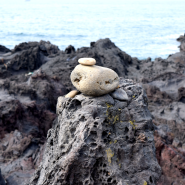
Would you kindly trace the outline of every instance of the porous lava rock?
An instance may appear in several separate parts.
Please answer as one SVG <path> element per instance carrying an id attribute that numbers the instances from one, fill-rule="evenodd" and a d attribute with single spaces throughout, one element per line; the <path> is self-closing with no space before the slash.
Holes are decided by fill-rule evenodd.
<path id="1" fill-rule="evenodd" d="M 70 46 L 64 51 L 60 51 L 57 46 L 45 41 L 22 43 L 18 45 L 12 50 L 10 50 L 2 46 L 0 50 L 0 142 L 7 147 L 0 147 L 0 153 L 4 153 L 8 146 L 7 143 L 9 143 L 8 136 L 13 137 L 11 133 L 18 131 L 24 137 L 32 137 L 30 144 L 23 147 L 19 155 L 9 155 L 9 160 L 2 158 L 0 166 L 8 166 L 9 170 L 2 169 L 2 174 L 8 184 L 15 185 L 23 185 L 32 174 L 39 164 L 39 162 L 30 164 L 32 168 L 25 170 L 22 169 L 21 163 L 16 161 L 24 159 L 33 161 L 41 155 L 44 147 L 45 139 L 47 132 L 56 116 L 55 112 L 57 100 L 58 97 L 66 94 L 74 88 L 70 80 L 70 73 L 78 63 L 78 58 L 89 57 L 94 57 L 97 61 L 98 65 L 112 68 L 116 70 L 121 76 L 125 76 L 126 69 L 125 65 L 131 62 L 131 57 L 117 47 L 108 39 L 101 39 L 89 47 L 85 47 L 75 50 L 74 46 Z M 27 151 L 32 150 L 32 145 L 36 144 L 38 146 L 36 154 L 31 155 L 29 159 L 25 156 Z M 14 153 L 18 153 L 14 146 Z M 16 166 L 16 168 L 11 168 L 11 166 Z"/>
<path id="2" fill-rule="evenodd" d="M 183 49 L 184 45 L 184 35 L 177 39 L 181 43 L 179 52 L 174 54 L 170 55 L 167 59 L 157 58 L 153 61 L 149 60 L 139 60 L 136 58 L 132 58 L 132 63 L 127 67 L 128 73 L 127 72 L 128 78 L 134 79 L 142 84 L 147 94 L 148 100 L 148 108 L 152 115 L 154 126 L 155 124 L 155 137 L 157 156 L 158 161 L 162 169 L 162 173 L 161 177 L 157 183 L 161 185 L 181 184 L 185 184 L 184 180 L 185 176 L 184 170 L 185 148 L 185 119 L 184 115 L 185 109 L 185 94 L 184 90 L 185 86 L 185 54 Z"/>
<path id="3" fill-rule="evenodd" d="M 5 135 L 5 137 L 1 140 L 0 147 L 0 165 L 5 178 L 8 185 L 14 185 L 23 184 L 27 182 L 32 175 L 35 170 L 39 165 L 42 159 L 44 149 L 44 145 L 39 142 L 40 138 L 34 138 L 31 134 L 27 135 L 22 133 L 17 130 L 15 130 L 10 133 Z"/>
<path id="4" fill-rule="evenodd" d="M 181 160 L 185 158 L 185 142 L 184 135 L 185 131 L 184 127 L 185 123 L 184 119 L 185 101 L 185 66 L 184 43 L 184 34 L 178 40 L 180 43 L 180 52 L 171 55 L 166 59 L 156 58 L 153 62 L 150 57 L 145 60 L 141 60 L 133 58 L 121 50 L 109 39 L 101 39 L 96 42 L 91 42 L 90 47 L 84 47 L 77 49 L 70 45 L 65 51 L 61 51 L 55 46 L 48 42 L 43 41 L 39 42 L 31 42 L 20 44 L 14 49 L 10 50 L 4 47 L 0 47 L 0 138 L 0 142 L 7 146 L 8 139 L 7 135 L 17 130 L 25 137 L 32 136 L 32 140 L 31 144 L 27 146 L 26 151 L 36 142 L 39 151 L 43 151 L 46 133 L 55 118 L 55 109 L 58 96 L 65 95 L 74 88 L 70 80 L 70 74 L 77 64 L 79 58 L 88 57 L 96 58 L 97 65 L 110 68 L 118 73 L 118 75 L 126 78 L 133 79 L 142 85 L 146 92 L 148 97 L 148 108 L 152 115 L 152 119 L 155 126 L 155 142 L 158 139 L 164 143 L 163 147 L 156 145 L 157 159 L 162 168 L 162 175 L 158 182 L 165 185 L 178 184 L 182 183 L 185 176 L 182 166 L 176 165 L 177 157 L 174 160 L 166 155 L 157 155 L 165 153 L 171 146 L 176 151 L 176 155 L 181 156 Z M 11 159 L 11 165 L 18 165 L 20 171 L 16 173 L 16 167 L 9 171 L 2 170 L 2 174 L 8 184 L 15 185 L 22 185 L 27 178 L 30 177 L 39 163 L 32 165 L 33 169 L 28 170 L 25 174 L 21 166 L 15 161 L 23 158 L 26 152 L 21 152 L 21 156 L 14 156 L 9 160 L 3 160 L 3 165 L 8 165 Z M 3 145 L 0 152 L 6 150 Z M 165 168 L 170 164 L 171 170 Z M 43 156 L 38 152 L 36 156 Z M 171 178 L 172 172 L 174 176 Z M 35 158 L 33 153 L 33 159 Z"/>
<path id="5" fill-rule="evenodd" d="M 46 148 L 42 163 L 39 168 L 35 171 L 34 175 L 31 179 L 29 185 L 47 185 L 51 184 L 72 185 L 90 185 L 94 184 L 101 185 L 106 185 L 110 184 L 115 185 L 144 185 L 142 184 L 154 185 L 159 178 L 161 173 L 161 169 L 156 159 L 153 133 L 154 129 L 150 113 L 147 107 L 147 97 L 142 87 L 131 80 L 126 80 L 120 79 L 120 88 L 125 90 L 129 97 L 129 101 L 119 101 L 113 98 L 108 94 L 98 97 L 91 97 L 80 94 L 72 98 L 58 97 L 57 109 L 58 117 L 54 122 L 52 127 L 48 132 Z"/>
<path id="6" fill-rule="evenodd" d="M 52 57 L 59 51 L 58 47 L 53 45 L 48 42 L 40 41 L 42 42 L 32 42 L 19 44 L 11 51 L 0 52 L 0 165 L 2 174 L 8 185 L 21 185 L 29 179 L 37 166 L 40 164 L 40 156 L 42 159 L 42 152 L 44 148 L 45 139 L 47 135 L 47 131 L 51 128 L 53 120 L 56 118 L 55 110 L 58 96 L 66 94 L 67 92 L 66 88 L 57 79 L 55 75 L 47 76 L 39 67 L 46 62 L 48 56 Z"/>

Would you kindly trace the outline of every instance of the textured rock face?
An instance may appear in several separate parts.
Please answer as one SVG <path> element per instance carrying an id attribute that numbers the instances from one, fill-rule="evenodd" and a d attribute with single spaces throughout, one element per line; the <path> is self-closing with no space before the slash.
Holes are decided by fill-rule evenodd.
<path id="1" fill-rule="evenodd" d="M 5 137 L 1 140 L 0 147 L 0 164 L 3 176 L 6 179 L 7 185 L 18 185 L 23 184 L 28 181 L 28 180 L 32 175 L 34 171 L 39 165 L 41 161 L 43 156 L 44 147 L 45 146 L 40 144 L 39 137 L 38 139 L 34 138 L 30 133 L 29 135 L 23 134 L 17 130 L 15 130 L 15 131 L 5 135 Z"/>
<path id="2" fill-rule="evenodd" d="M 0 170 L 0 185 L 5 185 L 6 184 L 1 174 L 1 168 Z"/>
<path id="3" fill-rule="evenodd" d="M 141 86 L 135 84 L 130 80 L 125 80 L 121 79 L 120 85 L 127 93 L 129 97 L 129 101 L 119 101 L 113 98 L 108 94 L 100 97 L 92 98 L 81 94 L 76 96 L 72 99 L 69 98 L 59 97 L 57 107 L 58 118 L 55 121 L 52 128 L 48 131 L 47 144 L 42 164 L 36 171 L 29 185 L 47 185 L 51 184 L 72 185 L 91 185 L 95 184 L 99 185 L 103 184 L 122 185 L 144 185 L 142 184 L 154 185 L 160 176 L 161 171 L 156 158 L 155 153 L 153 130 L 154 128 L 151 120 L 151 116 L 147 108 L 147 98 Z"/>
<path id="4" fill-rule="evenodd" d="M 91 57 L 96 59 L 97 65 L 107 67 L 113 69 L 120 76 L 131 79 L 134 79 L 143 84 L 148 97 L 148 108 L 152 115 L 153 121 L 155 125 L 155 142 L 160 141 L 163 145 L 156 145 L 157 151 L 157 158 L 162 169 L 162 175 L 159 181 L 160 185 L 182 184 L 185 178 L 184 167 L 178 163 L 184 164 L 185 160 L 185 123 L 184 119 L 185 101 L 185 73 L 184 36 L 178 39 L 181 43 L 179 53 L 171 55 L 166 59 L 158 58 L 151 62 L 151 58 L 142 61 L 131 57 L 117 47 L 108 39 L 102 39 L 96 42 L 92 42 L 90 47 L 85 47 L 75 50 L 74 46 L 70 46 L 64 51 L 59 51 L 58 47 L 44 41 L 38 42 L 23 43 L 18 45 L 12 51 L 0 45 L 0 143 L 4 145 L 0 149 L 0 156 L 7 149 L 9 141 L 8 137 L 14 137 L 11 133 L 17 130 L 26 137 L 30 135 L 33 137 L 30 145 L 28 145 L 25 151 L 21 150 L 20 156 L 14 155 L 10 155 L 10 160 L 2 159 L 0 166 L 7 165 L 10 170 L 5 170 L 2 167 L 2 175 L 10 185 L 22 185 L 31 175 L 40 162 L 32 163 L 32 169 L 24 171 L 19 160 L 27 160 L 29 158 L 33 161 L 40 156 L 45 140 L 45 136 L 55 117 L 55 112 L 57 97 L 64 95 L 74 88 L 70 80 L 70 73 L 78 63 L 78 59 L 84 57 Z M 32 151 L 31 146 L 35 144 L 38 146 L 37 152 L 30 157 L 25 156 L 27 151 Z M 169 155 L 172 147 L 175 151 L 175 155 Z M 34 72 L 29 77 L 28 72 Z M 15 146 L 15 154 L 18 152 Z M 21 169 L 17 172 L 17 167 Z M 11 166 L 15 166 L 16 168 L 11 168 Z"/>
<path id="5" fill-rule="evenodd" d="M 44 146 L 45 138 L 47 135 L 47 131 L 51 128 L 52 123 L 56 116 L 55 112 L 58 95 L 59 96 L 66 94 L 67 92 L 64 86 L 56 79 L 55 75 L 47 76 L 39 67 L 46 62 L 47 57 L 55 55 L 59 51 L 57 46 L 52 45 L 48 42 L 40 41 L 42 42 L 37 42 L 23 43 L 15 47 L 15 49 L 11 51 L 0 46 L 0 165 L 2 174 L 8 185 L 21 185 L 28 180 L 40 162 L 40 157 L 42 157 L 42 153 Z M 34 74 L 28 75 L 29 72 L 33 72 Z"/>
<path id="6" fill-rule="evenodd" d="M 76 51 L 73 46 L 69 46 L 64 52 L 59 50 L 57 46 L 45 41 L 22 43 L 17 46 L 12 50 L 10 50 L 0 45 L 0 143 L 5 146 L 0 147 L 0 153 L 7 151 L 7 147 L 11 146 L 8 137 L 14 138 L 11 133 L 17 130 L 24 137 L 32 136 L 30 145 L 27 145 L 21 149 L 20 155 L 9 155 L 9 159 L 2 157 L 0 161 L 0 166 L 7 166 L 7 168 L 2 167 L 2 175 L 10 185 L 22 185 L 32 174 L 39 164 L 40 159 L 35 163 L 35 159 L 41 156 L 44 147 L 45 137 L 49 128 L 51 128 L 52 123 L 56 116 L 55 112 L 56 108 L 57 98 L 68 93 L 68 91 L 74 88 L 70 80 L 70 73 L 78 63 L 78 59 L 84 57 L 92 57 L 96 59 L 98 65 L 105 66 L 117 71 L 120 75 L 125 74 L 126 70 L 125 66 L 131 61 L 131 57 L 116 47 L 108 38 L 103 40 L 100 40 L 88 47 L 81 48 Z M 30 161 L 30 162 L 32 169 L 23 170 L 21 161 L 25 161 Z M 32 146 L 36 144 L 38 147 L 36 152 L 29 156 L 25 155 L 27 151 L 32 151 Z M 18 153 L 16 147 L 14 147 L 14 153 Z"/>
<path id="7" fill-rule="evenodd" d="M 92 66 L 86 66 L 79 64 L 81 65 L 77 65 L 71 74 L 71 80 L 73 84 L 78 90 L 86 95 L 93 96 L 100 96 L 108 93 L 114 90 L 118 87 L 119 82 L 118 75 L 112 70 L 108 68 L 103 67 L 94 65 Z"/>
<path id="8" fill-rule="evenodd" d="M 147 94 L 148 100 L 148 107 L 152 115 L 153 121 L 156 127 L 155 137 L 157 154 L 157 158 L 162 169 L 162 174 L 158 184 L 162 185 L 181 184 L 185 184 L 184 180 L 185 178 L 184 168 L 185 158 L 185 119 L 184 115 L 185 109 L 185 54 L 183 50 L 184 44 L 184 36 L 182 36 L 177 40 L 181 42 L 180 48 L 180 52 L 169 56 L 167 59 L 158 58 L 152 62 L 148 60 L 140 61 L 133 57 L 132 63 L 127 67 L 128 73 L 128 78 L 136 79 L 137 81 L 142 82 Z"/>

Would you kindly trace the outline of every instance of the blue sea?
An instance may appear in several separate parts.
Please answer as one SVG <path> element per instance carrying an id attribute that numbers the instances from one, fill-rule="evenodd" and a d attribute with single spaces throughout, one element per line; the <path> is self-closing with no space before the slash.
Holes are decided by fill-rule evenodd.
<path id="1" fill-rule="evenodd" d="M 185 0 L 99 0 L 0 0 L 0 44 L 12 49 L 18 44 L 22 42 L 46 40 L 58 46 L 62 51 L 70 44 L 77 48 L 84 46 L 89 46 L 90 42 L 105 38 L 110 38 L 118 47 L 132 56 L 140 59 L 144 59 L 148 57 L 154 58 L 159 57 L 166 58 L 168 55 L 179 51 L 178 46 L 179 44 L 176 40 L 177 37 L 185 32 Z"/>

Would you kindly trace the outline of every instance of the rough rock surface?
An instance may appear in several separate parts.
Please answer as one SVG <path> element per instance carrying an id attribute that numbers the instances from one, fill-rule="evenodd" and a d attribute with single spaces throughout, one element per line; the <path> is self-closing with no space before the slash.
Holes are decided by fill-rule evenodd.
<path id="1" fill-rule="evenodd" d="M 0 162 L 0 166 L 7 166 L 8 170 L 2 169 L 2 174 L 5 178 L 8 184 L 13 185 L 23 185 L 26 180 L 31 176 L 35 169 L 39 164 L 39 162 L 30 165 L 34 168 L 27 170 L 23 170 L 21 163 L 16 161 L 25 159 L 27 161 L 29 157 L 25 156 L 25 151 L 32 150 L 31 146 L 36 143 L 39 152 L 37 152 L 30 157 L 32 162 L 42 154 L 46 134 L 56 116 L 55 112 L 57 100 L 58 97 L 66 94 L 74 88 L 70 80 L 70 73 L 78 63 L 78 58 L 88 57 L 92 57 L 97 60 L 97 64 L 114 69 L 122 76 L 122 71 L 126 71 L 125 65 L 126 65 L 131 61 L 131 57 L 117 47 L 108 39 L 103 39 L 91 44 L 91 47 L 86 47 L 76 50 L 73 46 L 69 46 L 65 51 L 59 51 L 58 47 L 48 42 L 43 41 L 37 42 L 21 43 L 12 50 L 10 50 L 2 46 L 0 48 L 0 143 L 5 146 L 0 147 L 0 153 L 4 153 L 9 144 L 8 136 L 14 138 L 11 133 L 18 132 L 25 137 L 32 136 L 32 142 L 25 148 L 19 150 L 23 151 L 18 155 L 9 155 L 9 159 L 7 160 L 2 156 Z M 15 168 L 11 168 L 12 165 L 17 167 Z M 17 153 L 16 149 L 13 153 Z"/>
<path id="2" fill-rule="evenodd" d="M 148 99 L 148 107 L 152 115 L 153 122 L 156 126 L 155 137 L 157 156 L 160 165 L 162 169 L 162 175 L 158 183 L 158 184 L 162 185 L 181 184 L 185 184 L 184 178 L 185 178 L 184 168 L 185 158 L 185 113 L 184 115 L 185 109 L 185 54 L 183 48 L 184 40 L 184 36 L 182 36 L 178 39 L 181 43 L 180 48 L 180 52 L 171 55 L 166 59 L 158 58 L 151 62 L 150 59 L 141 61 L 136 58 L 132 58 L 132 64 L 128 66 L 128 77 L 134 79 L 143 84 L 143 86 L 146 91 Z"/>
<path id="3" fill-rule="evenodd" d="M 35 162 L 38 157 L 42 154 L 44 144 L 48 129 L 51 129 L 52 123 L 56 116 L 55 111 L 57 99 L 58 97 L 67 93 L 65 87 L 52 76 L 48 76 L 38 67 L 47 61 L 46 57 L 54 55 L 59 51 L 57 46 L 52 45 L 48 42 L 41 41 L 41 42 L 24 43 L 16 46 L 14 50 L 7 53 L 3 52 L 0 53 L 0 79 L 0 166 L 4 177 L 9 185 L 21 185 L 31 176 L 35 169 L 39 164 L 40 161 Z M 27 152 L 31 152 L 31 154 L 27 156 Z M 33 74 L 28 75 L 29 72 L 33 72 Z"/>
<path id="4" fill-rule="evenodd" d="M 12 51 L 0 45 L 0 138 L 0 143 L 4 145 L 1 149 L 0 153 L 5 151 L 9 141 L 7 136 L 14 137 L 11 133 L 18 132 L 25 137 L 32 136 L 32 144 L 36 143 L 39 151 L 43 151 L 43 148 L 47 131 L 51 127 L 52 123 L 55 118 L 55 110 L 57 97 L 68 93 L 73 87 L 70 78 L 70 74 L 78 62 L 78 58 L 91 57 L 96 59 L 98 65 L 111 68 L 120 76 L 138 81 L 145 88 L 148 98 L 148 107 L 152 115 L 153 122 L 155 126 L 155 140 L 157 156 L 158 161 L 162 169 L 162 175 L 158 182 L 161 185 L 182 184 L 185 177 L 184 168 L 177 162 L 182 160 L 184 165 L 185 153 L 184 116 L 185 104 L 185 64 L 184 35 L 178 38 L 180 44 L 180 51 L 176 54 L 171 55 L 166 59 L 158 58 L 153 61 L 149 58 L 145 60 L 139 60 L 130 56 L 118 48 L 108 39 L 102 39 L 96 42 L 92 42 L 89 47 L 84 47 L 77 50 L 72 46 L 67 47 L 65 51 L 60 51 L 58 47 L 43 41 L 39 42 L 23 43 L 19 45 Z M 24 158 L 25 152 L 21 152 L 19 156 L 14 155 L 8 160 L 1 160 L 0 165 L 17 165 L 20 170 L 17 174 L 15 168 L 9 171 L 2 170 L 2 174 L 7 182 L 11 180 L 11 185 L 22 185 L 26 178 L 30 177 L 39 163 L 32 165 L 34 168 L 27 171 L 28 176 L 23 174 L 25 174 L 17 160 Z M 175 155 L 166 155 L 171 153 L 171 147 L 175 151 Z M 38 152 L 35 157 L 43 156 Z M 31 143 L 25 150 L 30 149 Z M 34 153 L 31 158 L 35 159 Z M 16 174 L 11 176 L 14 172 Z"/>
<path id="5" fill-rule="evenodd" d="M 154 129 L 150 113 L 147 107 L 147 98 L 141 86 L 130 80 L 125 80 L 121 79 L 120 85 L 127 93 L 129 97 L 129 101 L 119 101 L 112 98 L 109 94 L 99 97 L 94 97 L 85 96 L 81 94 L 72 99 L 69 98 L 59 97 L 57 107 L 58 118 L 55 121 L 52 128 L 48 132 L 46 148 L 42 164 L 36 171 L 29 185 L 47 185 L 51 184 L 72 185 L 91 185 L 95 184 L 100 185 L 127 185 L 144 185 L 142 184 L 154 185 L 160 176 L 161 170 L 156 158 L 153 133 Z"/>

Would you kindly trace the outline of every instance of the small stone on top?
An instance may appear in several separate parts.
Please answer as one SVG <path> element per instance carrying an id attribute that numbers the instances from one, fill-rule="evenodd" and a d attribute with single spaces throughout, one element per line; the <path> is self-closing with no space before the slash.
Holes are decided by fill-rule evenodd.
<path id="1" fill-rule="evenodd" d="M 80 58 L 78 61 L 80 64 L 88 66 L 91 66 L 96 64 L 96 60 L 92 58 Z"/>

